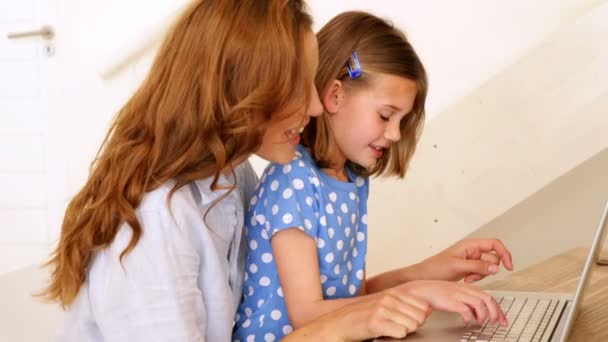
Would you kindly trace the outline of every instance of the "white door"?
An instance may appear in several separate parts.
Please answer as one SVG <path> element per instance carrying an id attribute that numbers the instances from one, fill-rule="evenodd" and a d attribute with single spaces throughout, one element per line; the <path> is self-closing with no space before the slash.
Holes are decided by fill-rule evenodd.
<path id="1" fill-rule="evenodd" d="M 54 39 L 46 39 L 37 33 L 27 37 L 16 37 L 12 34 L 39 30 L 45 26 L 54 27 L 57 12 L 55 0 L 0 0 L 0 275 L 25 266 L 39 263 L 47 258 L 51 247 L 55 242 L 59 231 L 66 198 L 65 163 L 61 116 L 54 113 L 53 108 L 57 97 L 57 55 L 61 52 L 54 51 Z M 62 32 L 55 32 L 56 37 Z"/>

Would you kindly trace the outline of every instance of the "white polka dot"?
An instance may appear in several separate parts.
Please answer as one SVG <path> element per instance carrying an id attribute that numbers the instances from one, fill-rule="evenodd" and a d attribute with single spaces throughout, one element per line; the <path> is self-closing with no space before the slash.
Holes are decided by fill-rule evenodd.
<path id="1" fill-rule="evenodd" d="M 344 246 L 344 244 L 342 240 L 338 240 L 336 244 L 336 246 L 338 250 L 342 250 Z"/>
<path id="2" fill-rule="evenodd" d="M 265 287 L 270 285 L 271 282 L 269 278 L 267 277 L 262 277 L 261 279 L 260 277 L 259 283 L 260 285 Z"/>
<path id="3" fill-rule="evenodd" d="M 335 233 L 333 228 L 329 228 L 328 230 L 328 234 L 329 238 L 333 238 Z"/>
<path id="4" fill-rule="evenodd" d="M 261 308 L 263 306 L 264 302 L 263 298 L 262 300 L 261 298 L 258 302 L 257 306 L 259 307 L 257 308 Z"/>
<path id="5" fill-rule="evenodd" d="M 363 224 L 367 224 L 367 214 L 364 214 L 361 219 L 361 221 Z"/>
<path id="6" fill-rule="evenodd" d="M 242 325 L 243 328 L 246 328 L 250 326 L 251 324 L 251 323 L 250 319 L 248 319 L 244 321 Z"/>
<path id="7" fill-rule="evenodd" d="M 320 183 L 318 178 L 316 177 L 311 177 L 310 180 L 312 184 L 316 187 L 319 187 Z"/>
<path id="8" fill-rule="evenodd" d="M 299 167 L 304 167 L 305 165 L 303 161 L 299 161 L 298 164 Z"/>
<path id="9" fill-rule="evenodd" d="M 356 220 L 356 214 L 353 213 L 351 216 L 351 223 L 354 224 L 355 224 Z"/>
<path id="10" fill-rule="evenodd" d="M 247 272 L 246 274 L 245 272 L 245 278 L 244 276 L 245 281 L 247 281 L 249 277 Z"/>
<path id="11" fill-rule="evenodd" d="M 319 222 L 322 226 L 326 226 L 327 225 L 326 218 L 325 216 L 321 216 L 319 220 Z"/>
<path id="12" fill-rule="evenodd" d="M 252 215 L 252 217 L 250 219 L 250 224 L 253 226 L 255 226 L 257 223 L 255 212 L 254 211 L 254 215 Z"/>
<path id="13" fill-rule="evenodd" d="M 250 317 L 252 314 L 252 309 L 250 308 L 245 308 L 245 311 L 244 309 L 246 317 Z"/>
<path id="14" fill-rule="evenodd" d="M 273 310 L 271 313 L 271 318 L 274 320 L 279 320 L 282 316 L 281 312 L 278 310 Z"/>
<path id="15" fill-rule="evenodd" d="M 332 286 L 327 288 L 326 293 L 327 295 L 332 296 L 336 293 L 336 287 Z"/>
<path id="16" fill-rule="evenodd" d="M 317 247 L 321 249 L 322 247 L 323 249 L 325 245 L 325 241 L 322 238 L 318 238 L 317 241 Z"/>
<path id="17" fill-rule="evenodd" d="M 337 194 L 335 192 L 331 192 L 329 195 L 329 199 L 333 202 L 335 202 L 337 199 Z"/>
<path id="18" fill-rule="evenodd" d="M 321 284 L 324 284 L 327 280 L 328 279 L 326 275 L 321 275 L 320 278 Z"/>
<path id="19" fill-rule="evenodd" d="M 351 228 L 350 227 L 346 227 L 344 231 L 346 237 L 349 237 L 351 232 Z"/>
<path id="20" fill-rule="evenodd" d="M 264 230 L 261 230 L 261 234 L 262 238 L 268 240 L 269 236 L 268 238 L 268 233 L 266 229 L 262 229 Z"/>
<path id="21" fill-rule="evenodd" d="M 334 213 L 334 210 L 332 205 L 330 204 L 332 203 L 328 203 L 325 208 L 327 213 L 332 214 Z"/>
<path id="22" fill-rule="evenodd" d="M 345 285 L 346 285 L 346 284 L 348 280 L 348 276 L 345 274 L 342 279 L 342 284 Z"/>
<path id="23" fill-rule="evenodd" d="M 248 295 L 251 296 L 253 295 L 254 291 L 253 287 L 251 286 L 249 286 L 248 289 Z"/>
<path id="24" fill-rule="evenodd" d="M 290 199 L 293 194 L 293 190 L 290 188 L 288 188 L 284 190 L 282 195 L 284 199 Z"/>
<path id="25" fill-rule="evenodd" d="M 336 275 L 340 274 L 340 264 L 336 264 L 334 267 L 334 272 Z"/>
<path id="26" fill-rule="evenodd" d="M 275 204 L 274 206 L 273 204 L 272 210 L 272 214 L 275 215 L 278 213 L 279 208 L 277 204 Z"/>
<path id="27" fill-rule="evenodd" d="M 255 342 L 255 335 L 248 335 L 247 338 L 246 342 Z"/>
<path id="28" fill-rule="evenodd" d="M 340 209 L 341 207 L 341 211 L 345 214 L 348 213 L 348 206 L 344 203 L 342 203 Z"/>
<path id="29" fill-rule="evenodd" d="M 343 261 L 346 261 L 348 259 L 349 253 L 350 252 L 346 251 L 343 256 Z"/>
<path id="30" fill-rule="evenodd" d="M 278 180 L 273 180 L 271 184 L 270 188 L 272 191 L 276 191 L 278 189 L 279 185 L 279 184 Z"/>
<path id="31" fill-rule="evenodd" d="M 272 254 L 267 252 L 268 253 L 263 253 L 261 258 L 264 263 L 270 263 L 273 259 L 273 258 Z"/>
<path id="32" fill-rule="evenodd" d="M 357 232 L 356 238 L 357 236 L 357 241 L 361 242 L 365 240 L 365 234 L 362 232 Z"/>
<path id="33" fill-rule="evenodd" d="M 300 205 L 299 207 L 299 203 L 296 203 L 296 207 L 298 212 L 302 211 L 301 210 Z"/>
<path id="34" fill-rule="evenodd" d="M 251 250 L 256 250 L 258 246 L 258 244 L 256 240 L 251 240 L 249 245 Z"/>
<path id="35" fill-rule="evenodd" d="M 356 277 L 360 280 L 363 280 L 363 270 L 358 270 L 356 273 Z"/>
<path id="36" fill-rule="evenodd" d="M 312 229 L 312 224 L 308 219 L 304 219 L 304 222 L 306 229 Z"/>
<path id="37" fill-rule="evenodd" d="M 292 183 L 294 188 L 297 190 L 300 190 L 304 188 L 304 184 L 302 180 L 298 178 L 295 178 Z"/>
<path id="38" fill-rule="evenodd" d="M 355 237 L 351 238 L 351 241 L 350 246 L 353 247 L 355 243 L 355 238 L 353 238 Z"/>
<path id="39" fill-rule="evenodd" d="M 348 261 L 347 264 L 347 269 L 350 271 L 352 271 L 352 265 L 351 261 Z"/>
<path id="40" fill-rule="evenodd" d="M 271 167 L 268 172 L 268 175 L 272 175 L 273 174 L 275 170 L 275 166 L 271 166 Z"/>
<path id="41" fill-rule="evenodd" d="M 262 314 L 259 318 L 259 327 L 262 327 L 264 323 L 264 321 L 265 315 Z"/>
<path id="42" fill-rule="evenodd" d="M 264 193 L 265 189 L 266 188 L 261 187 L 258 193 L 258 197 L 259 197 L 261 198 Z"/>
<path id="43" fill-rule="evenodd" d="M 334 254 L 330 252 L 331 253 L 328 253 L 325 257 L 325 261 L 328 263 L 330 263 L 334 261 Z"/>
<path id="44" fill-rule="evenodd" d="M 258 197 L 257 196 L 253 196 L 250 201 L 250 205 L 252 206 L 256 204 L 257 202 Z"/>
<path id="45" fill-rule="evenodd" d="M 309 195 L 305 200 L 307 205 L 312 206 L 313 201 L 311 197 Z"/>
<path id="46" fill-rule="evenodd" d="M 349 286 L 348 290 L 351 295 L 354 295 L 356 292 L 356 287 L 352 284 L 350 285 Z"/>
<path id="47" fill-rule="evenodd" d="M 258 269 L 257 265 L 255 264 L 251 264 L 249 267 L 249 271 L 253 274 L 257 273 Z"/>
<path id="48" fill-rule="evenodd" d="M 353 257 L 357 257 L 358 255 L 358 251 L 356 247 L 354 247 L 352 253 Z"/>
<path id="49" fill-rule="evenodd" d="M 354 192 L 350 192 L 349 195 L 349 197 L 351 200 L 355 200 L 356 196 Z"/>
<path id="50" fill-rule="evenodd" d="M 342 218 L 341 216 L 337 216 L 338 225 L 341 226 L 342 226 Z"/>
<path id="51" fill-rule="evenodd" d="M 264 225 L 266 221 L 266 219 L 264 215 L 260 214 L 258 214 L 257 216 L 256 214 L 256 219 L 259 224 Z"/>
<path id="52" fill-rule="evenodd" d="M 279 287 L 277 290 L 277 294 L 281 297 L 283 297 L 283 292 L 282 287 Z"/>
<path id="53" fill-rule="evenodd" d="M 364 179 L 361 177 L 357 177 L 355 182 L 358 187 L 360 187 L 364 185 Z"/>
<path id="54" fill-rule="evenodd" d="M 293 218 L 291 214 L 290 213 L 286 213 L 283 217 L 283 222 L 286 224 L 290 224 L 293 220 Z"/>
<path id="55" fill-rule="evenodd" d="M 288 164 L 283 167 L 283 173 L 286 174 L 290 173 L 292 169 L 291 165 L 289 164 Z"/>
<path id="56" fill-rule="evenodd" d="M 264 335 L 264 338 L 265 342 L 271 342 L 275 341 L 276 338 L 274 334 L 270 333 L 268 333 Z M 288 164 L 287 166 L 289 166 Z"/>
<path id="57" fill-rule="evenodd" d="M 289 325 L 285 325 L 282 329 L 283 334 L 287 335 L 291 333 L 292 331 L 293 333 L 293 327 Z"/>

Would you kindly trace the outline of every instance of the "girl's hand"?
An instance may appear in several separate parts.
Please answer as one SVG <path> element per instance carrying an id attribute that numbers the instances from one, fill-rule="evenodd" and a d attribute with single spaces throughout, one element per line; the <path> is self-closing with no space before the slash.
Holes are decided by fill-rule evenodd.
<path id="1" fill-rule="evenodd" d="M 507 321 L 503 312 L 495 298 L 479 289 L 478 287 L 472 284 L 457 283 L 448 281 L 418 280 L 397 286 L 396 288 L 429 302 L 433 309 L 461 314 L 466 324 L 474 320 L 480 325 L 487 319 L 489 324 L 494 324 L 498 323 L 503 326 L 507 326 Z"/>
<path id="2" fill-rule="evenodd" d="M 284 341 L 294 342 L 314 340 L 323 341 L 360 341 L 385 336 L 400 339 L 417 330 L 424 322 L 432 310 L 430 305 L 425 301 L 398 289 L 391 289 L 372 295 L 361 297 L 360 301 L 344 306 L 323 316 L 295 331 L 287 337 Z"/>
<path id="3" fill-rule="evenodd" d="M 501 241 L 497 239 L 466 239 L 460 241 L 436 255 L 429 258 L 417 265 L 420 270 L 423 279 L 443 280 L 456 281 L 463 279 L 466 283 L 477 281 L 498 272 L 501 261 L 505 268 L 512 271 L 513 267 L 511 254 Z"/>

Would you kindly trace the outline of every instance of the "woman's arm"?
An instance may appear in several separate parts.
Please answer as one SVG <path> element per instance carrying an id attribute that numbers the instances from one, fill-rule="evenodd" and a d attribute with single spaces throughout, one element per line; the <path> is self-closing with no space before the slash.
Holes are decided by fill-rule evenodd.
<path id="1" fill-rule="evenodd" d="M 368 296 L 356 303 L 346 305 L 339 309 L 329 313 L 296 330 L 282 341 L 289 342 L 323 341 L 332 342 L 360 341 L 383 336 L 395 338 L 403 338 L 408 334 L 416 331 L 420 324 L 416 321 L 407 320 L 399 321 L 394 313 L 394 308 L 390 297 Z M 409 313 L 413 316 L 422 316 L 426 318 L 431 311 L 425 302 L 410 296 L 401 297 L 413 305 Z"/>

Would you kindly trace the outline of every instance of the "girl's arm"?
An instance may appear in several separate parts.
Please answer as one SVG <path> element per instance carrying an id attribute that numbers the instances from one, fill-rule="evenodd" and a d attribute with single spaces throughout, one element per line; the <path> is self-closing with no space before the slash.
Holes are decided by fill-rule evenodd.
<path id="1" fill-rule="evenodd" d="M 509 251 L 499 239 L 466 239 L 458 242 L 452 246 L 433 256 L 417 264 L 380 274 L 366 281 L 367 293 L 373 293 L 408 282 L 415 280 L 438 280 L 457 281 L 464 278 L 465 282 L 473 282 L 498 272 L 501 262 L 507 270 L 513 270 L 512 258 Z"/>
<path id="2" fill-rule="evenodd" d="M 316 242 L 309 236 L 296 227 L 289 229 L 283 230 L 275 234 L 272 238 L 271 243 L 276 264 L 284 295 L 289 317 L 294 327 L 298 328 L 323 315 L 340 308 L 348 304 L 360 301 L 361 297 L 342 299 L 325 300 L 322 291 Z"/>
<path id="3" fill-rule="evenodd" d="M 276 264 L 284 295 L 289 318 L 293 326 L 297 329 L 330 312 L 341 308 L 349 304 L 356 304 L 365 302 L 369 300 L 378 300 L 395 308 L 386 314 L 401 322 L 416 317 L 409 314 L 413 309 L 407 299 L 411 296 L 421 299 L 440 311 L 456 312 L 461 314 L 466 322 L 476 319 L 479 323 L 487 319 L 492 323 L 499 322 L 506 326 L 506 320 L 502 311 L 493 297 L 471 285 L 440 281 L 417 281 L 409 282 L 372 294 L 352 298 L 327 300 L 323 298 L 318 261 L 316 245 L 313 239 L 297 228 L 290 228 L 276 233 L 271 241 Z M 388 280 L 396 274 L 390 274 L 386 276 L 377 278 L 383 281 Z"/>

